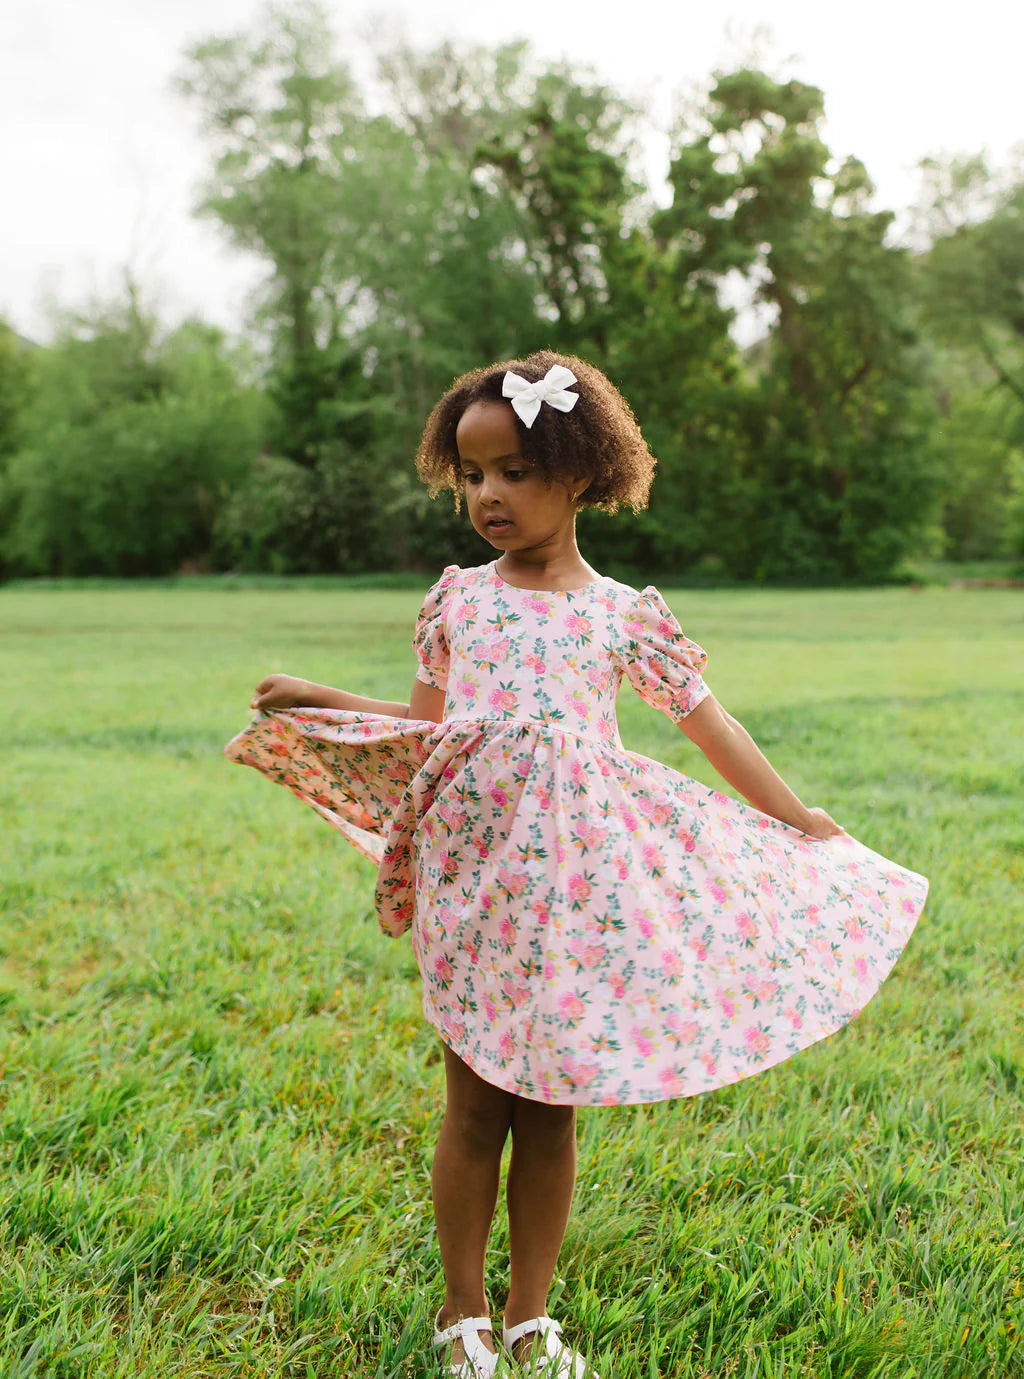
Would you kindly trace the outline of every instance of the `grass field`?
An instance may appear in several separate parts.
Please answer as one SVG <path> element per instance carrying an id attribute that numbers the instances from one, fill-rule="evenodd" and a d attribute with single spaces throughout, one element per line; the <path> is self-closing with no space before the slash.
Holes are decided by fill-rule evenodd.
<path id="1" fill-rule="evenodd" d="M 296 799 L 221 757 L 222 744 L 247 721 L 250 686 L 273 668 L 404 701 L 414 666 L 408 644 L 418 591 L 288 586 L 0 589 L 0 638 L 11 716 L 2 751 L 0 1373 L 7 1379 L 41 1376 L 430 1376 L 428 1318 L 441 1299 L 429 1199 L 429 1167 L 444 1086 L 438 1044 L 419 1016 L 418 981 L 408 941 L 382 938 L 370 913 L 373 869 Z M 1024 590 L 923 588 L 856 591 L 664 591 L 687 632 L 709 651 L 708 682 L 806 803 L 823 805 L 863 843 L 931 878 L 929 905 L 902 961 L 866 1012 L 838 1035 L 763 1075 L 695 1100 L 581 1114 L 579 1186 L 552 1307 L 604 1377 L 1024 1376 L 1024 800 Z M 619 709 L 625 744 L 726 789 L 694 746 L 625 687 Z M 495 1314 L 504 1299 L 508 1231 L 499 1213 L 489 1271 Z"/>

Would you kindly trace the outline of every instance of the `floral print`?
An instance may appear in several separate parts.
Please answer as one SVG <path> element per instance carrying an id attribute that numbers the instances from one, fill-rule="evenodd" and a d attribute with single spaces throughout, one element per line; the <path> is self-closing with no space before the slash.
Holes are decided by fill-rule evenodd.
<path id="1" fill-rule="evenodd" d="M 471 569 L 449 566 L 424 598 L 412 638 L 422 682 L 447 690 L 442 724 L 313 708 L 262 713 L 224 748 L 227 755 L 293 790 L 378 865 L 375 906 L 382 929 L 394 937 L 410 930 L 423 985 L 423 1012 L 449 1046 L 484 1079 L 511 1092 L 547 1102 L 612 1105 L 698 1094 L 766 1069 L 841 1028 L 870 1000 L 901 954 L 924 906 L 929 881 L 845 835 L 819 840 L 621 745 L 614 704 L 623 675 L 645 700 L 679 723 L 707 696 L 705 651 L 685 635 L 659 592 L 601 578 L 577 590 L 545 593 L 509 585 L 491 564 Z"/>

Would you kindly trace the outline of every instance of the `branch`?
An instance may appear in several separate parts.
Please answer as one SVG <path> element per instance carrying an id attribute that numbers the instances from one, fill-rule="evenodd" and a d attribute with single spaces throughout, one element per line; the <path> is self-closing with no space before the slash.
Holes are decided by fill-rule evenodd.
<path id="1" fill-rule="evenodd" d="M 987 338 L 983 326 L 979 322 L 978 331 L 978 339 L 981 350 L 985 358 L 996 374 L 998 380 L 1012 392 L 1023 405 L 1024 403 L 1024 389 L 1002 366 Z"/>

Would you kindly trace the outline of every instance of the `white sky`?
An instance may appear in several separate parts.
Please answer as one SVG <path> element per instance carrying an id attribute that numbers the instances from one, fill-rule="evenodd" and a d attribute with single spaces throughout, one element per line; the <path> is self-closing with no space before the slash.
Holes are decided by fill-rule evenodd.
<path id="1" fill-rule="evenodd" d="M 247 27 L 259 11 L 253 0 L 5 0 L 0 21 L 0 314 L 23 333 L 44 340 L 48 333 L 47 299 L 71 306 L 115 287 L 128 264 L 169 320 L 193 311 L 230 327 L 239 327 L 258 266 L 226 248 L 214 225 L 193 220 L 189 211 L 208 161 L 189 110 L 168 88 L 184 46 L 197 38 Z M 878 188 L 877 204 L 900 210 L 916 196 L 916 160 L 932 152 L 989 150 L 998 160 L 1024 138 L 1020 56 L 1024 46 L 1024 6 L 991 0 L 953 7 L 880 0 L 835 5 L 801 0 L 728 0 L 719 7 L 682 0 L 574 0 L 516 5 L 485 0 L 395 0 L 385 5 L 328 0 L 338 34 L 358 35 L 372 16 L 400 22 L 417 42 L 449 36 L 490 43 L 526 36 L 542 57 L 566 57 L 594 67 L 599 77 L 629 95 L 646 95 L 665 123 L 677 94 L 748 55 L 755 40 L 772 68 L 822 87 L 826 98 L 826 141 L 838 157 L 852 152 L 863 160 Z M 651 168 L 664 172 L 664 144 L 651 139 Z M 340 44 L 340 54 L 362 45 L 354 38 Z"/>

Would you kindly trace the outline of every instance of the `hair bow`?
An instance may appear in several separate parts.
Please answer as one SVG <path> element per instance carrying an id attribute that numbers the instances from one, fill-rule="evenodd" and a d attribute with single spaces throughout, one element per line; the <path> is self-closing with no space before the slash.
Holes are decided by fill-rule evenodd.
<path id="1" fill-rule="evenodd" d="M 572 410 L 579 398 L 579 394 L 566 391 L 567 386 L 577 381 L 575 375 L 567 368 L 561 365 L 553 365 L 543 378 L 532 383 L 511 371 L 505 372 L 502 388 L 503 396 L 511 399 L 511 405 L 526 427 L 531 428 L 539 412 L 542 401 L 564 413 Z"/>

